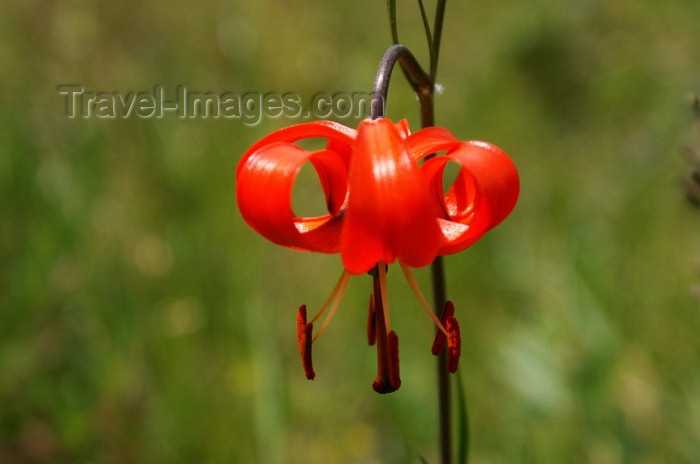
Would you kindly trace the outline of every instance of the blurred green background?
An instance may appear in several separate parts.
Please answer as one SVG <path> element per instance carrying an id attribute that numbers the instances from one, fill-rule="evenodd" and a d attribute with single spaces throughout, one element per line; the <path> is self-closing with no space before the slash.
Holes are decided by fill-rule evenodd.
<path id="1" fill-rule="evenodd" d="M 342 270 L 338 257 L 297 252 L 269 244 L 242 223 L 235 204 L 235 168 L 244 150 L 267 132 L 301 121 L 282 117 L 251 126 L 229 119 L 67 118 L 58 84 L 78 84 L 92 91 L 141 92 L 160 84 L 171 95 L 177 85 L 210 92 L 292 91 L 308 97 L 319 91 L 370 91 L 379 57 L 391 43 L 384 1 L 171 1 L 5 0 L 0 7 L 0 463 L 384 463 L 437 462 L 435 361 L 429 352 L 434 329 L 398 272 L 389 272 L 391 321 L 401 340 L 402 388 L 387 397 L 372 392 L 377 357 L 364 338 L 370 277 L 354 277 L 334 320 L 314 348 L 316 381 L 304 379 L 295 338 L 296 307 L 305 302 L 313 313 L 322 304 Z M 687 95 L 700 91 L 700 6 L 696 0 L 484 1 L 448 2 L 438 79 L 445 91 L 436 99 L 436 121 L 462 139 L 484 139 L 509 152 L 522 174 L 522 195 L 512 216 L 471 249 L 446 259 L 449 297 L 456 303 L 464 345 L 460 370 L 469 406 L 472 463 L 700 463 L 700 303 L 692 290 L 700 285 L 700 213 L 685 200 L 680 178 L 691 173 L 683 147 L 700 148 L 700 131 Z M 399 1 L 399 37 L 426 64 L 427 52 L 417 4 Z M 394 75 L 387 115 L 419 125 L 416 102 L 400 73 Z M 425 292 L 430 294 L 427 270 L 415 272 Z"/>

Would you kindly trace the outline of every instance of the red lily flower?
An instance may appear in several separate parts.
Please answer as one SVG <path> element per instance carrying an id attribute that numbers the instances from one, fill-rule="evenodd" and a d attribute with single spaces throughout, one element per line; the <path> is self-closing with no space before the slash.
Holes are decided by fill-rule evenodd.
<path id="1" fill-rule="evenodd" d="M 307 377 L 314 378 L 311 357 L 313 324 L 329 306 L 330 311 L 316 337 L 322 332 L 338 306 L 350 275 L 371 272 L 374 277 L 374 290 L 370 305 L 369 339 L 378 346 L 379 372 L 373 388 L 381 392 L 394 391 L 400 384 L 398 365 L 398 338 L 390 328 L 386 292 L 386 265 L 398 260 L 411 286 L 439 329 L 433 348 L 436 355 L 448 344 L 448 370 L 455 372 L 459 356 L 459 329 L 451 302 L 446 304 L 439 321 L 418 289 L 409 268 L 429 265 L 437 256 L 455 253 L 470 246 L 504 219 L 514 207 L 519 193 L 519 179 L 514 165 L 505 153 L 491 144 L 477 141 L 460 142 L 446 129 L 430 127 L 411 134 L 405 120 L 395 125 L 385 118 L 362 121 L 357 131 L 337 123 L 326 121 L 311 122 L 282 129 L 262 138 L 244 154 L 237 169 L 237 200 L 242 217 L 257 232 L 277 244 L 303 250 L 340 254 L 345 270 L 327 302 L 311 322 L 307 322 L 305 305 L 300 308 L 297 323 L 300 352 Z M 296 217 L 291 208 L 291 193 L 297 174 L 306 162 L 311 162 L 319 176 L 326 200 L 328 214 L 318 217 Z M 455 162 L 462 167 L 447 194 L 443 190 L 443 173 L 447 162 Z M 303 138 L 326 138 L 326 149 L 310 152 L 292 144 Z M 437 152 L 447 152 L 442 156 L 424 159 Z"/>

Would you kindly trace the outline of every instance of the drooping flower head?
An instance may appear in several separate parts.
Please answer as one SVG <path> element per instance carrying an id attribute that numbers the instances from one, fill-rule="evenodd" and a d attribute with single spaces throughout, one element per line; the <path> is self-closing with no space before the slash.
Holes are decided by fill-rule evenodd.
<path id="1" fill-rule="evenodd" d="M 261 139 L 244 154 L 237 169 L 237 200 L 242 217 L 254 230 L 275 243 L 300 250 L 340 253 L 344 271 L 331 296 L 316 317 L 307 322 L 305 305 L 299 309 L 297 321 L 299 345 L 307 377 L 312 378 L 311 351 L 313 324 L 330 306 L 329 315 L 316 336 L 320 334 L 337 307 L 350 275 L 371 272 L 375 283 L 370 305 L 369 335 L 371 344 L 376 339 L 380 369 L 374 390 L 386 392 L 398 389 L 398 338 L 390 328 L 386 295 L 386 265 L 398 261 L 408 280 L 439 329 L 433 349 L 436 355 L 448 344 L 448 370 L 456 371 L 459 354 L 459 329 L 451 302 L 446 304 L 441 319 L 437 319 L 415 284 L 409 268 L 427 266 L 439 255 L 449 255 L 467 248 L 507 217 L 515 205 L 519 192 L 519 181 L 516 169 L 509 157 L 494 145 L 478 141 L 461 142 L 445 129 L 430 126 L 411 135 L 406 120 L 394 124 L 386 118 L 361 121 L 357 131 L 334 122 L 320 121 L 301 124 L 277 131 Z M 325 196 L 328 214 L 317 217 L 297 217 L 291 209 L 291 195 L 297 174 L 308 161 L 318 174 Z M 327 138 L 326 148 L 308 152 L 293 143 L 304 138 Z M 447 162 L 457 163 L 461 168 L 452 186 L 444 193 L 443 176 Z"/>

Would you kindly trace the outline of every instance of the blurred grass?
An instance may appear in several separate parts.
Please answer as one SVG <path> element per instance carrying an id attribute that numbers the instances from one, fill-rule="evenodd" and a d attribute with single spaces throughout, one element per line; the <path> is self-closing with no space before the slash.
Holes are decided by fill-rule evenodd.
<path id="1" fill-rule="evenodd" d="M 400 337 L 403 385 L 397 393 L 381 397 L 370 390 L 377 358 L 363 341 L 369 280 L 354 277 L 335 320 L 315 347 L 316 381 L 303 379 L 294 336 L 295 310 L 301 302 L 318 309 L 341 271 L 338 257 L 299 253 L 273 246 L 246 227 L 235 207 L 235 169 L 242 152 L 263 134 L 298 120 L 276 119 L 252 128 L 234 120 L 67 119 L 56 85 L 74 83 L 95 91 L 148 91 L 158 83 L 171 93 L 178 83 L 200 91 L 293 91 L 309 97 L 319 91 L 369 91 L 379 58 L 391 41 L 383 2 L 355 1 L 165 2 L 7 1 L 0 11 L 0 462 L 17 463 L 373 463 L 436 462 L 434 361 L 429 352 L 433 329 L 397 272 L 389 272 L 392 321 Z M 449 296 L 456 304 L 464 335 L 462 372 L 470 411 L 472 463 L 692 463 L 700 461 L 700 314 L 691 289 L 700 282 L 698 232 L 700 216 L 684 199 L 679 177 L 690 172 L 681 155 L 684 144 L 700 148 L 700 130 L 685 96 L 700 91 L 700 3 L 680 0 L 561 3 L 551 0 L 529 3 L 507 1 L 449 3 L 438 76 L 445 92 L 436 100 L 437 120 L 462 139 L 478 138 L 498 144 L 514 158 L 522 177 L 522 197 L 513 215 L 472 249 L 446 259 Z M 427 56 L 417 5 L 399 4 L 399 35 L 423 62 Z M 388 115 L 419 125 L 415 99 L 398 73 L 390 91 Z M 426 292 L 429 280 L 425 271 L 416 272 Z"/>

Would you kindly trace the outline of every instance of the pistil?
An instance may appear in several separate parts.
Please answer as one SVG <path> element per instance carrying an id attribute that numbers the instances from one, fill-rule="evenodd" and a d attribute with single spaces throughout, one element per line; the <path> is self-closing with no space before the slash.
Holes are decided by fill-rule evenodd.
<path id="1" fill-rule="evenodd" d="M 374 293 L 370 294 L 369 308 L 369 312 L 367 329 L 368 345 L 372 346 L 376 343 L 376 320 L 374 302 Z"/>
<path id="2" fill-rule="evenodd" d="M 374 314 L 375 320 L 374 328 L 377 351 L 378 364 L 377 377 L 373 384 L 373 389 L 379 393 L 389 393 L 399 389 L 401 382 L 399 372 L 398 345 L 398 337 L 390 328 L 388 316 L 388 311 L 386 287 L 386 270 L 384 262 L 379 262 L 378 271 L 373 277 Z"/>

